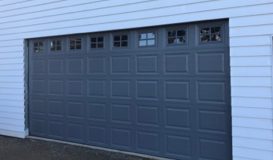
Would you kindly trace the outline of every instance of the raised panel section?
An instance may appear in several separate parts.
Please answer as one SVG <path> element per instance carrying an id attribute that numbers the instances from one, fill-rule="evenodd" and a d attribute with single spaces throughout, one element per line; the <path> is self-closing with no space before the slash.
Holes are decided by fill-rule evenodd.
<path id="1" fill-rule="evenodd" d="M 123 129 L 113 129 L 111 133 L 112 140 L 112 144 L 113 146 L 117 146 L 118 148 L 122 148 L 126 149 L 130 148 L 131 144 L 131 135 L 130 131 Z"/>
<path id="2" fill-rule="evenodd" d="M 199 140 L 200 152 L 200 157 L 198 158 L 209 159 L 215 159 L 224 160 L 227 158 L 222 155 L 226 155 L 227 150 L 226 146 L 227 147 L 225 142 L 213 140 L 207 139 L 201 139 Z"/>
<path id="3" fill-rule="evenodd" d="M 35 74 L 46 74 L 47 68 L 46 69 L 47 64 L 46 66 L 46 61 L 44 60 L 32 60 L 31 67 L 30 71 L 31 70 L 32 72 L 30 73 Z"/>
<path id="4" fill-rule="evenodd" d="M 59 95 L 59 96 L 64 94 L 64 81 L 60 80 L 49 80 L 48 83 L 48 94 L 51 95 Z"/>
<path id="5" fill-rule="evenodd" d="M 210 53 L 203 52 L 205 53 L 200 52 L 196 55 L 197 57 L 196 65 L 197 67 L 197 73 L 200 74 L 225 74 L 225 63 L 224 54 L 222 53 L 218 53 L 208 52 Z"/>
<path id="6" fill-rule="evenodd" d="M 66 70 L 68 74 L 82 74 L 84 71 L 83 60 L 81 59 L 68 59 L 66 63 L 67 63 L 67 67 L 66 65 L 67 69 Z"/>
<path id="7" fill-rule="evenodd" d="M 129 98 L 130 96 L 130 86 L 131 82 L 130 81 L 116 80 L 114 81 L 112 81 L 111 84 L 111 93 L 112 97 L 117 98 Z"/>
<path id="8" fill-rule="evenodd" d="M 191 123 L 190 120 L 190 109 L 183 109 L 171 108 L 167 108 L 165 111 L 166 123 L 166 127 L 171 128 L 179 129 L 184 128 L 189 128 Z"/>
<path id="9" fill-rule="evenodd" d="M 189 72 L 189 55 L 187 54 L 182 53 L 180 54 L 166 54 L 165 57 L 165 73 L 180 74 L 184 74 Z"/>
<path id="10" fill-rule="evenodd" d="M 68 101 L 66 107 L 66 109 L 67 117 L 70 118 L 84 119 L 85 105 L 83 102 L 76 102 Z"/>
<path id="11" fill-rule="evenodd" d="M 42 114 L 47 114 L 47 111 L 46 100 L 40 99 L 36 99 L 34 100 L 30 100 L 30 106 L 29 104 L 30 108 L 31 112 L 32 110 L 32 114 L 40 114 L 44 115 Z"/>
<path id="12" fill-rule="evenodd" d="M 206 111 L 203 110 L 199 111 L 199 129 L 207 131 L 220 132 L 224 133 L 227 129 L 227 126 L 225 125 L 227 121 L 227 118 L 224 112 L 210 111 Z"/>
<path id="13" fill-rule="evenodd" d="M 137 66 L 136 69 L 137 67 L 137 73 L 157 73 L 158 71 L 158 58 L 157 56 L 153 56 L 149 55 L 150 56 L 137 56 L 136 62 Z"/>
<path id="14" fill-rule="evenodd" d="M 225 82 L 221 82 L 205 81 L 198 81 L 197 84 L 197 90 L 198 98 L 198 102 L 215 103 L 225 103 L 226 99 Z"/>
<path id="15" fill-rule="evenodd" d="M 64 109 L 63 107 L 64 105 L 63 101 L 53 100 L 48 100 L 48 114 L 49 116 L 58 117 L 63 117 L 64 115 L 65 110 Z"/>
<path id="16" fill-rule="evenodd" d="M 158 134 L 157 133 L 145 132 L 138 132 L 137 135 L 137 149 L 141 151 L 141 152 L 148 153 L 158 153 L 159 151 L 159 142 L 160 144 L 159 138 L 160 138 Z"/>
<path id="17" fill-rule="evenodd" d="M 91 57 L 93 58 L 89 58 L 88 61 L 88 73 L 91 74 L 105 74 L 106 72 L 106 58 L 104 57 Z"/>
<path id="18" fill-rule="evenodd" d="M 64 60 L 60 59 L 49 59 L 48 62 L 48 74 L 56 74 L 60 75 L 64 74 Z"/>
<path id="19" fill-rule="evenodd" d="M 113 74 L 128 74 L 130 71 L 130 57 L 124 56 L 114 56 L 116 57 L 111 57 L 111 70 Z"/>
<path id="20" fill-rule="evenodd" d="M 48 124 L 48 131 L 50 136 L 55 138 L 62 139 L 64 137 L 65 131 L 65 127 L 64 123 L 63 123 L 59 121 L 50 121 Z"/>
<path id="21" fill-rule="evenodd" d="M 168 135 L 165 137 L 166 147 L 166 153 L 172 157 L 177 158 L 175 157 L 184 158 L 189 158 L 193 155 L 191 155 L 192 151 L 192 145 L 191 141 L 189 137 L 177 136 L 172 135 Z"/>
<path id="22" fill-rule="evenodd" d="M 143 125 L 149 125 L 158 126 L 159 124 L 159 109 L 157 107 L 145 106 L 139 106 L 137 109 L 137 120 L 138 124 Z"/>
<path id="23" fill-rule="evenodd" d="M 130 105 L 123 105 L 113 104 L 111 110 L 111 118 L 113 122 L 124 123 L 130 123 L 131 116 L 130 111 Z"/>
<path id="24" fill-rule="evenodd" d="M 70 96 L 83 96 L 84 92 L 83 94 L 83 82 L 79 80 L 68 80 L 67 83 L 66 87 L 67 91 L 67 95 Z"/>
<path id="25" fill-rule="evenodd" d="M 165 84 L 165 100 L 176 101 L 189 101 L 190 92 L 189 87 L 189 82 L 177 81 L 166 81 Z"/>
<path id="26" fill-rule="evenodd" d="M 79 142 L 83 142 L 84 133 L 84 129 L 83 124 L 71 123 L 72 122 L 68 123 L 66 129 L 67 137 L 69 137 L 70 141 Z"/>
<path id="27" fill-rule="evenodd" d="M 102 145 L 106 143 L 106 129 L 102 127 L 91 126 L 93 127 L 89 127 L 88 132 L 88 139 L 89 143 L 102 144 Z"/>
<path id="28" fill-rule="evenodd" d="M 35 134 L 40 136 L 44 136 L 47 135 L 47 122 L 46 120 L 38 119 L 32 119 L 31 123 L 30 121 L 31 128 L 32 126 L 31 134 Z"/>
<path id="29" fill-rule="evenodd" d="M 106 121 L 106 108 L 107 110 L 106 104 L 93 103 L 89 103 L 87 106 L 88 119 L 94 120 L 105 121 Z"/>
<path id="30" fill-rule="evenodd" d="M 105 80 L 89 80 L 88 83 L 88 94 L 89 96 L 100 97 L 105 97 L 106 95 L 106 84 Z"/>
<path id="31" fill-rule="evenodd" d="M 46 81 L 44 80 L 32 80 L 31 84 L 30 85 L 31 90 L 31 94 L 45 94 L 47 90 L 46 89 Z"/>
<path id="32" fill-rule="evenodd" d="M 137 81 L 137 98 L 144 99 L 157 99 L 158 97 L 158 81 Z"/>

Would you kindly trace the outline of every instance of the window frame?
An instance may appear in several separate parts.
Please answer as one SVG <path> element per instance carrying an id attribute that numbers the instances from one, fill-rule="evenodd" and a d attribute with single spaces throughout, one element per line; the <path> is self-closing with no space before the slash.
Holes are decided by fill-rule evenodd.
<path id="1" fill-rule="evenodd" d="M 201 24 L 197 26 L 197 34 L 196 32 L 197 36 L 199 45 L 209 45 L 209 44 L 213 45 L 225 43 L 226 39 L 225 35 L 225 31 L 226 29 L 224 24 L 219 22 L 217 23 L 209 23 Z M 220 31 L 221 39 L 220 41 L 211 41 L 211 34 L 212 36 L 211 32 L 211 28 L 215 28 L 213 27 L 220 27 Z M 210 30 L 210 41 L 206 42 L 203 42 L 201 39 L 201 30 L 204 28 L 209 28 Z"/>
<path id="2" fill-rule="evenodd" d="M 67 38 L 69 39 L 68 40 L 67 47 L 69 51 L 69 52 L 73 52 L 82 51 L 84 47 L 84 38 L 81 36 L 71 36 Z M 81 48 L 79 49 L 75 48 L 77 49 L 71 49 L 71 39 L 81 39 Z"/>
<path id="3" fill-rule="evenodd" d="M 136 37 L 137 37 L 136 41 L 138 49 L 139 48 L 156 48 L 158 45 L 158 32 L 155 28 L 154 30 L 150 29 L 152 30 L 146 30 L 138 31 Z M 154 40 L 156 42 L 152 45 L 148 45 L 148 41 L 150 40 Z M 154 35 L 154 39 L 150 38 L 148 38 L 148 34 L 151 33 L 155 34 Z M 146 43 L 146 45 L 144 46 L 140 46 L 140 41 L 145 41 Z M 142 34 L 146 34 L 147 38 L 146 36 L 146 39 L 142 39 L 140 38 Z"/>
<path id="4" fill-rule="evenodd" d="M 36 39 L 38 40 L 33 40 L 32 45 L 32 53 L 35 54 L 41 54 L 46 53 L 46 49 L 47 49 L 46 45 L 46 41 L 42 39 Z M 35 50 L 35 43 L 42 43 L 42 48 L 41 46 L 42 50 L 39 50 L 37 53 Z"/>
<path id="5" fill-rule="evenodd" d="M 64 52 L 64 48 L 65 50 L 64 46 L 64 42 L 65 42 L 63 38 L 50 38 L 48 42 L 48 49 L 50 53 L 60 53 Z M 56 40 L 59 40 L 61 42 L 60 47 L 61 45 L 61 50 L 52 50 L 51 45 L 52 42 Z"/>
<path id="6" fill-rule="evenodd" d="M 166 28 L 165 33 L 166 38 L 165 36 L 166 45 L 169 47 L 183 47 L 188 46 L 189 42 L 189 31 L 188 26 L 174 26 L 176 27 L 172 27 Z M 172 31 L 176 31 L 176 37 L 174 38 L 177 38 L 177 31 L 178 31 L 181 30 L 185 31 L 185 43 L 180 43 L 182 44 L 176 43 L 170 44 L 169 41 L 169 32 Z"/>
<path id="7" fill-rule="evenodd" d="M 131 37 L 130 32 L 115 32 L 117 33 L 112 33 L 111 35 L 111 39 L 110 44 L 111 42 L 111 48 L 115 50 L 122 49 L 128 49 L 132 46 L 130 45 L 131 41 Z M 114 45 L 115 41 L 115 39 L 114 41 L 115 36 L 120 36 L 120 37 L 124 35 L 128 36 L 127 37 L 127 46 L 125 47 L 119 46 L 121 47 L 117 47 Z M 120 44 L 122 43 L 122 39 L 121 37 Z"/>
<path id="8" fill-rule="evenodd" d="M 87 40 L 88 44 L 88 46 L 87 44 L 89 50 L 103 50 L 107 47 L 106 40 L 106 36 L 102 34 L 91 34 L 89 35 L 88 36 L 88 42 Z M 102 37 L 103 39 L 102 41 L 103 47 L 101 48 L 98 47 L 99 41 L 98 43 L 98 38 L 99 38 Z M 97 42 L 96 40 L 96 48 L 92 48 L 92 38 L 96 38 Z"/>

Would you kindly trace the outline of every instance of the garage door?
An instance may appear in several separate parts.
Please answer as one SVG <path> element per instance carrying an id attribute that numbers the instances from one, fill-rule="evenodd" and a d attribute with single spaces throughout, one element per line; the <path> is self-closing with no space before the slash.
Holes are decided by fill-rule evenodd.
<path id="1" fill-rule="evenodd" d="M 182 160 L 231 160 L 231 134 L 229 62 L 228 33 L 227 22 L 220 21 L 156 27 L 107 32 L 44 38 L 30 40 L 29 55 L 29 121 L 30 135 L 34 136 L 60 140 L 125 151 Z"/>

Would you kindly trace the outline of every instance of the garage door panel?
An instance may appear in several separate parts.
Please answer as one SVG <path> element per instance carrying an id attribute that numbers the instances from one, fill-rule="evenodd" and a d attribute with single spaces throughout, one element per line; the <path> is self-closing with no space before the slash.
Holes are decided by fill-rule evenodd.
<path id="1" fill-rule="evenodd" d="M 225 142 L 213 140 L 203 138 L 205 139 L 199 139 L 200 154 L 200 158 L 213 159 L 225 160 L 227 158 L 222 156 L 225 155 L 226 155 L 227 145 Z"/>
<path id="2" fill-rule="evenodd" d="M 146 99 L 157 100 L 159 95 L 158 90 L 159 90 L 158 86 L 159 88 L 159 81 L 153 80 L 137 80 L 136 85 L 137 98 L 141 100 L 142 99 Z"/>
<path id="3" fill-rule="evenodd" d="M 33 99 L 31 98 L 29 107 L 32 112 L 30 113 L 33 114 L 42 115 L 46 115 L 47 113 L 47 106 L 46 104 L 47 102 L 45 98 L 37 98 Z"/>
<path id="4" fill-rule="evenodd" d="M 164 57 L 164 66 L 165 64 L 164 73 L 167 74 L 189 74 L 190 71 L 188 70 L 190 69 L 189 62 L 189 54 L 185 53 L 173 53 L 169 54 L 166 54 Z"/>
<path id="5" fill-rule="evenodd" d="M 203 81 L 198 81 L 196 82 L 197 88 L 198 98 L 198 102 L 215 103 L 226 103 L 226 86 L 225 82 L 221 82 Z"/>
<path id="6" fill-rule="evenodd" d="M 227 121 L 226 113 L 222 111 L 215 111 L 203 110 L 199 110 L 198 113 L 198 117 L 199 121 L 198 125 L 198 129 L 208 132 L 215 132 L 226 133 L 226 132 L 228 129 L 226 125 L 223 125 L 223 123 Z"/>
<path id="7" fill-rule="evenodd" d="M 63 106 L 65 106 L 65 104 L 63 100 L 50 100 L 46 101 L 49 103 L 47 103 L 48 109 L 48 116 L 51 117 L 59 117 L 64 118 L 65 116 L 65 111 Z"/>
<path id="8" fill-rule="evenodd" d="M 131 87 L 132 85 L 132 81 L 130 80 L 112 80 L 111 83 L 111 97 L 114 98 L 131 98 L 132 91 Z"/>
<path id="9" fill-rule="evenodd" d="M 88 96 L 93 97 L 104 97 L 104 98 L 106 97 L 106 93 L 107 81 L 103 80 L 88 80 L 88 92 L 87 90 Z"/>
<path id="10" fill-rule="evenodd" d="M 107 60 L 106 57 L 91 57 L 93 58 L 89 58 L 88 61 L 88 69 L 87 67 L 88 74 L 107 74 L 106 67 L 107 69 L 106 64 Z"/>
<path id="11" fill-rule="evenodd" d="M 83 96 L 85 92 L 85 88 L 84 81 L 82 80 L 73 80 L 69 79 L 67 80 L 66 81 L 66 95 L 69 96 L 76 96 L 74 97 L 78 96 L 76 97 L 80 96 Z"/>
<path id="12" fill-rule="evenodd" d="M 93 103 L 88 103 L 87 106 L 87 119 L 89 119 L 99 121 L 105 121 L 103 122 L 107 121 L 107 120 L 106 116 L 107 117 L 106 113 L 107 114 L 106 110 L 109 110 L 109 106 L 106 106 L 108 105 L 104 103 L 92 102 Z"/>
<path id="13" fill-rule="evenodd" d="M 51 74 L 63 75 L 65 73 L 64 70 L 65 69 L 64 62 L 65 64 L 64 59 L 48 59 L 48 72 L 49 76 Z"/>
<path id="14" fill-rule="evenodd" d="M 136 133 L 136 144 L 137 150 L 138 150 L 143 153 L 150 154 L 159 154 L 160 150 L 160 144 L 159 146 L 160 140 L 160 136 L 157 132 L 145 131 L 140 131 Z"/>
<path id="15" fill-rule="evenodd" d="M 225 67 L 226 60 L 225 62 L 225 52 L 221 51 L 217 52 L 198 52 L 196 55 L 196 59 L 197 73 L 195 74 L 202 74 L 200 75 L 207 74 L 223 74 L 227 73 L 225 71 L 226 68 Z"/>
<path id="16" fill-rule="evenodd" d="M 35 75 L 38 74 L 38 75 L 42 74 L 46 74 L 47 72 L 47 62 L 44 58 L 40 58 L 38 59 L 33 59 L 30 63 L 30 73 L 31 75 Z"/>
<path id="17" fill-rule="evenodd" d="M 157 68 L 159 68 L 158 63 L 158 59 L 159 59 L 157 55 L 144 55 L 146 56 L 142 55 L 144 56 L 137 56 L 136 59 L 136 73 L 139 74 L 158 74 L 159 69 Z"/>
<path id="18" fill-rule="evenodd" d="M 66 124 L 66 136 L 69 140 L 70 141 L 72 142 L 83 143 L 85 142 L 85 125 L 81 123 L 69 122 L 71 123 Z"/>
<path id="19" fill-rule="evenodd" d="M 111 146 L 114 146 L 118 148 L 118 149 L 131 150 L 132 142 L 132 138 L 133 136 L 131 130 L 123 129 L 117 128 L 119 129 L 112 129 L 111 132 Z"/>
<path id="20" fill-rule="evenodd" d="M 67 36 L 62 39 L 62 49 L 56 52 L 45 46 L 50 38 L 31 40 L 30 56 L 29 93 L 29 108 L 30 134 L 36 136 L 125 151 L 140 153 L 179 160 L 208 159 L 218 159 L 229 160 L 231 156 L 230 88 L 229 75 L 229 55 L 226 32 L 222 31 L 212 34 L 211 29 L 214 23 L 198 23 L 182 26 L 188 35 L 181 37 L 181 26 L 177 25 L 170 28 L 158 27 L 147 30 L 132 30 L 95 34 Z M 99 46 L 89 38 L 103 35 L 104 39 Z M 155 33 L 156 38 L 145 36 L 147 32 Z M 74 44 L 74 39 L 81 39 L 82 43 L 78 42 Z M 220 34 L 221 39 L 216 39 L 214 34 Z M 155 45 L 151 45 L 150 41 L 155 41 Z M 43 42 L 42 48 L 38 48 Z M 33 48 L 35 42 L 37 47 Z M 69 43 L 72 38 L 73 43 Z"/>
<path id="21" fill-rule="evenodd" d="M 170 81 L 172 80 L 167 80 L 169 81 L 165 81 L 165 86 L 164 84 L 165 89 L 164 90 L 165 96 L 165 100 L 168 101 L 189 101 L 190 99 L 190 82 L 188 81 L 176 80 Z"/>
<path id="22" fill-rule="evenodd" d="M 87 139 L 89 144 L 102 146 L 105 147 L 107 146 L 107 137 L 106 139 L 107 135 L 108 129 L 104 128 L 105 127 L 97 126 L 93 125 L 93 126 L 88 127 L 88 134 Z"/>
<path id="23" fill-rule="evenodd" d="M 64 95 L 65 85 L 65 81 L 61 79 L 57 80 L 59 79 L 51 79 L 49 80 L 48 81 L 48 95 L 57 96 L 62 96 Z"/>
<path id="24" fill-rule="evenodd" d="M 74 74 L 79 75 L 84 73 L 84 71 L 85 67 L 83 66 L 85 66 L 84 61 L 83 59 L 78 59 L 74 58 L 76 59 L 70 59 L 66 60 L 66 73 L 70 75 L 76 75 Z"/>
<path id="25" fill-rule="evenodd" d="M 49 135 L 47 136 L 58 139 L 63 140 L 65 136 L 65 123 L 64 123 L 59 120 L 52 121 L 54 120 L 50 121 L 49 120 L 48 125 Z"/>
<path id="26" fill-rule="evenodd" d="M 187 108 L 167 108 L 167 106 L 166 105 L 164 112 L 165 116 L 165 126 L 166 128 L 181 129 L 190 129 L 191 125 L 190 127 L 191 110 L 190 108 L 186 109 Z"/>
<path id="27" fill-rule="evenodd" d="M 188 159 L 190 159 L 192 154 L 192 145 L 191 138 L 186 136 L 180 136 L 169 134 L 167 134 L 164 138 L 165 144 L 166 142 L 165 149 L 166 155 L 167 155 L 173 158 Z"/>
<path id="28" fill-rule="evenodd" d="M 110 64 L 111 71 L 111 74 L 128 74 L 128 75 L 133 71 L 132 66 L 132 57 L 130 56 L 112 56 L 113 57 L 110 57 L 111 66 Z"/>

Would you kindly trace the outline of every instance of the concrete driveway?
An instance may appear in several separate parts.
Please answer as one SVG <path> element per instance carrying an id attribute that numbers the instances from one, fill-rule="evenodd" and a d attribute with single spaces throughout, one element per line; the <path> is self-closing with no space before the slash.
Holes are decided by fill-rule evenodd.
<path id="1" fill-rule="evenodd" d="M 21 139 L 13 138 L 2 136 L 0 136 L 0 160 L 152 160 L 148 159 L 139 157 L 130 156 L 122 154 L 103 151 L 76 146 L 51 142 L 29 139 Z"/>

